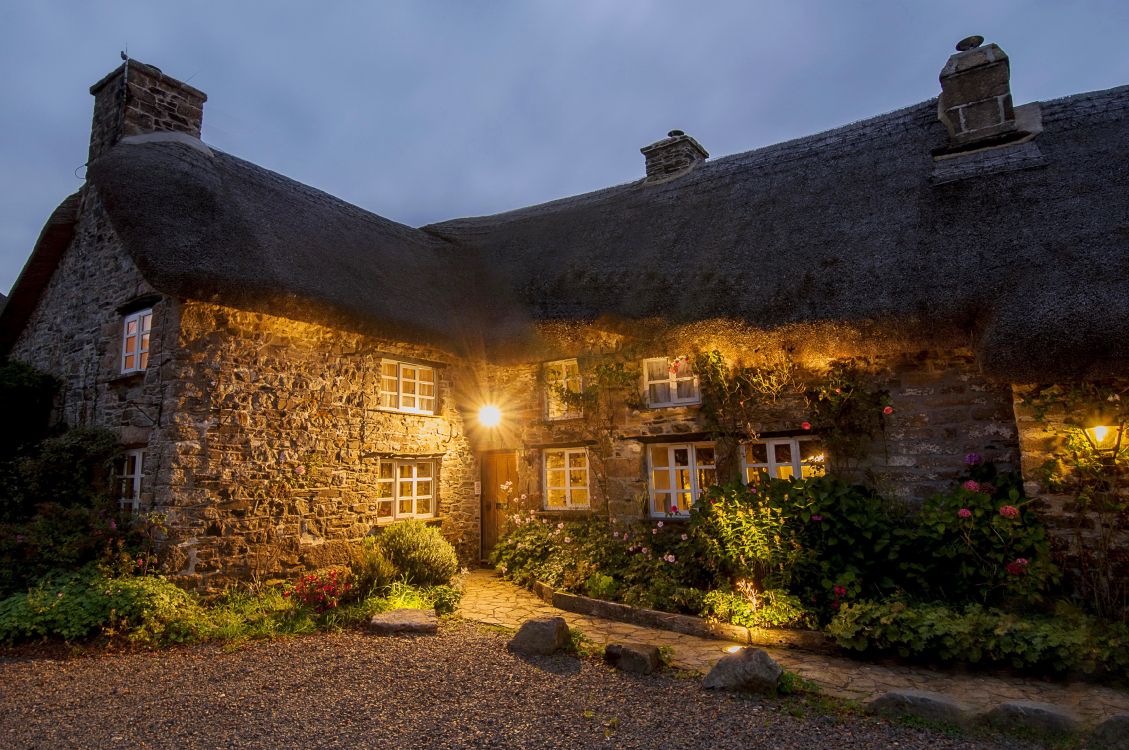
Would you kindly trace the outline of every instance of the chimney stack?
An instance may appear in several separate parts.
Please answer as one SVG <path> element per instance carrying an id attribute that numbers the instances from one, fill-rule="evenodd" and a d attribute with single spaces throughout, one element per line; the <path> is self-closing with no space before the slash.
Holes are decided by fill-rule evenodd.
<path id="1" fill-rule="evenodd" d="M 124 63 L 91 87 L 90 92 L 95 98 L 95 102 L 88 161 L 93 161 L 124 137 L 159 131 L 181 132 L 196 138 L 200 138 L 203 105 L 207 98 L 206 94 L 182 82 L 167 76 L 159 69 L 125 57 L 123 52 Z"/>
<path id="2" fill-rule="evenodd" d="M 645 158 L 646 182 L 659 181 L 685 173 L 708 158 L 709 154 L 697 141 L 680 130 L 673 130 L 668 133 L 668 137 L 640 149 Z"/>
<path id="3" fill-rule="evenodd" d="M 942 90 L 938 103 L 938 117 L 946 126 L 950 135 L 950 145 L 958 149 L 1007 141 L 1018 134 L 1010 86 L 1010 69 L 1008 57 L 995 42 L 982 47 L 984 39 L 979 36 L 972 36 L 960 41 L 956 46 L 957 52 L 950 57 L 939 76 Z"/>

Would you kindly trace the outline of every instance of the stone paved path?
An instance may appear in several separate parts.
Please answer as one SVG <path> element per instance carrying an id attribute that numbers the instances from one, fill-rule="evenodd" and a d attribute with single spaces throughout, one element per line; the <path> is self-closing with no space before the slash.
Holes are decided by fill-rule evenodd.
<path id="1" fill-rule="evenodd" d="M 817 684 L 824 693 L 841 698 L 865 701 L 891 690 L 914 689 L 945 693 L 972 710 L 986 710 L 999 703 L 1016 700 L 1030 700 L 1052 703 L 1072 711 L 1086 724 L 1093 725 L 1114 714 L 1129 713 L 1129 693 L 1089 683 L 1065 684 L 1028 679 L 956 674 L 918 668 L 873 665 L 845 658 L 792 650 L 765 649 L 784 667 Z M 474 570 L 467 577 L 459 614 L 468 620 L 514 628 L 529 617 L 558 615 L 593 641 L 602 645 L 614 641 L 632 641 L 671 647 L 673 667 L 705 674 L 735 643 L 708 639 L 566 612 L 550 606 L 530 592 L 502 579 L 493 570 Z"/>

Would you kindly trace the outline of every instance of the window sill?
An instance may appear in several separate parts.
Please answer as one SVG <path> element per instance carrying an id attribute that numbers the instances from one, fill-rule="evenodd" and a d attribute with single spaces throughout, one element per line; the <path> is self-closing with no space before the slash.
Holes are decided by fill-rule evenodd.
<path id="1" fill-rule="evenodd" d="M 110 386 L 127 385 L 143 382 L 146 374 L 147 370 L 139 370 L 126 373 L 122 373 L 110 378 L 107 382 Z"/>
<path id="2" fill-rule="evenodd" d="M 370 410 L 384 413 L 433 419 L 445 419 L 441 414 L 404 410 L 385 407 L 375 407 Z"/>
<path id="3" fill-rule="evenodd" d="M 589 507 L 574 507 L 570 508 L 557 508 L 551 509 L 543 508 L 533 512 L 537 517 L 555 518 L 565 517 L 572 518 L 585 518 L 593 516 L 593 509 Z"/>

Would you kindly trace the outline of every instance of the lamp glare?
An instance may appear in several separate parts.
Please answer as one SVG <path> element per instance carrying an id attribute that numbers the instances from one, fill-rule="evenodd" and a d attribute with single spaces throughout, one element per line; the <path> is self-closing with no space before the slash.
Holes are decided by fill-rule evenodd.
<path id="1" fill-rule="evenodd" d="M 480 424 L 486 427 L 494 427 L 498 426 L 501 420 L 501 413 L 499 408 L 494 405 L 485 405 L 479 411 L 478 417 Z"/>

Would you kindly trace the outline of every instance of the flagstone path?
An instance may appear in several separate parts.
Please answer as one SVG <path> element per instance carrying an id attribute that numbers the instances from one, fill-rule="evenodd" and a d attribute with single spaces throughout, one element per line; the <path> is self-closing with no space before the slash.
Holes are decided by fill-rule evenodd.
<path id="1" fill-rule="evenodd" d="M 1060 683 L 1030 679 L 949 673 L 920 668 L 870 664 L 846 658 L 785 649 L 766 649 L 783 667 L 817 684 L 823 693 L 840 698 L 865 702 L 888 691 L 914 689 L 946 694 L 972 711 L 983 711 L 1005 701 L 1028 700 L 1055 704 L 1076 714 L 1084 724 L 1093 725 L 1114 714 L 1129 713 L 1129 693 L 1091 683 Z M 530 617 L 563 616 L 571 627 L 598 644 L 630 641 L 670 647 L 672 667 L 704 674 L 737 643 L 704 638 L 572 613 L 552 607 L 530 592 L 502 579 L 493 570 L 474 570 L 467 575 L 459 615 L 471 621 L 514 628 Z"/>

